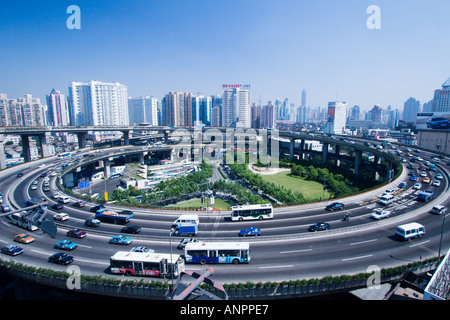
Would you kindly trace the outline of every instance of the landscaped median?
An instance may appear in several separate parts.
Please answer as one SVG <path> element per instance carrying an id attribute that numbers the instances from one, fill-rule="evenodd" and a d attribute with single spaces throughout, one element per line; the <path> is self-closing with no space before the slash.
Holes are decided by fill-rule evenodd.
<path id="1" fill-rule="evenodd" d="M 278 282 L 252 282 L 223 284 L 230 300 L 250 299 L 260 297 L 266 298 L 301 297 L 315 296 L 349 291 L 374 285 L 398 281 L 405 271 L 411 270 L 418 274 L 422 274 L 434 270 L 438 267 L 440 261 L 437 257 L 392 268 L 381 269 L 376 277 L 374 273 L 363 273 L 354 275 L 326 276 L 320 279 L 303 279 Z M 77 280 L 72 273 L 45 268 L 38 268 L 20 263 L 0 259 L 0 270 L 27 280 L 54 287 L 70 290 L 75 290 L 88 293 L 109 296 L 117 296 L 140 299 L 166 299 L 170 294 L 170 280 L 162 281 L 144 278 L 138 280 L 98 275 L 80 275 Z M 214 294 L 216 289 L 203 283 L 200 287 Z M 380 283 L 373 283 L 371 279 L 379 279 Z M 79 280 L 79 288 L 73 287 Z"/>

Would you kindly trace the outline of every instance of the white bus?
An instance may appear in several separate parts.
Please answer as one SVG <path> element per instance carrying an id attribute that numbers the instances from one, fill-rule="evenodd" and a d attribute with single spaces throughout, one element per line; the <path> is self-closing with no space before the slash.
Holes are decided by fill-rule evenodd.
<path id="1" fill-rule="evenodd" d="M 418 223 L 413 222 L 396 227 L 395 233 L 399 236 L 404 240 L 409 240 L 414 238 L 418 238 L 422 237 L 425 233 L 425 227 L 422 225 Z"/>
<path id="2" fill-rule="evenodd" d="M 172 272 L 174 277 L 178 277 L 185 269 L 185 265 L 183 257 L 177 254 L 169 254 L 149 252 L 139 252 L 119 251 L 110 258 L 110 267 L 111 273 L 137 276 L 169 277 Z"/>
<path id="3" fill-rule="evenodd" d="M 237 264 L 250 262 L 250 246 L 248 242 L 192 242 L 185 245 L 185 255 L 186 263 L 197 263 L 201 264 L 212 263 L 230 263 Z"/>
<path id="4" fill-rule="evenodd" d="M 271 204 L 263 204 L 259 205 L 232 206 L 231 219 L 233 221 L 254 220 L 273 219 L 273 208 Z"/>

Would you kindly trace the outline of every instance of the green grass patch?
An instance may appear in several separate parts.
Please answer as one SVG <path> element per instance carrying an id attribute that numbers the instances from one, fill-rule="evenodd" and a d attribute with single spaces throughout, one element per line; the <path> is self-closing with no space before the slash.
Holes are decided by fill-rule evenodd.
<path id="1" fill-rule="evenodd" d="M 282 186 L 295 192 L 301 192 L 305 198 L 310 199 L 322 199 L 323 193 L 323 184 L 314 181 L 310 181 L 297 177 L 291 175 L 290 171 L 286 171 L 271 175 L 261 175 L 264 181 L 274 183 L 275 185 Z M 330 193 L 325 189 L 325 199 L 330 199 Z"/>
<path id="2" fill-rule="evenodd" d="M 201 199 L 197 198 L 196 199 L 192 199 L 188 201 L 181 203 L 175 205 L 170 207 L 171 208 L 181 209 L 198 208 L 206 207 L 206 204 L 201 204 Z M 219 199 L 215 198 L 214 204 L 208 206 L 223 211 L 229 210 L 231 206 L 231 204 L 221 199 Z"/>

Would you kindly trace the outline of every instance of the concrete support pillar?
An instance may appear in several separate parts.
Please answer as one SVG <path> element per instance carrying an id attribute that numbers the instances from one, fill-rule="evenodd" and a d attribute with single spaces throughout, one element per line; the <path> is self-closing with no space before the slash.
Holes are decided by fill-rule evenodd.
<path id="1" fill-rule="evenodd" d="M 329 144 L 327 143 L 323 143 L 322 156 L 322 162 L 324 165 L 327 161 L 327 159 Z"/>
<path id="2" fill-rule="evenodd" d="M 335 148 L 335 155 L 338 156 L 340 155 L 341 147 L 340 145 L 336 145 Z"/>
<path id="3" fill-rule="evenodd" d="M 24 161 L 25 163 L 31 161 L 30 146 L 29 139 L 29 135 L 20 135 L 22 144 L 22 149 Z"/>
<path id="4" fill-rule="evenodd" d="M 4 150 L 4 139 L 3 135 L 0 135 L 0 169 L 5 169 L 6 167 L 6 158 Z"/>
<path id="5" fill-rule="evenodd" d="M 124 143 L 124 145 L 130 145 L 130 131 L 128 130 L 124 130 L 126 131 L 122 131 L 123 135 Z"/>
<path id="6" fill-rule="evenodd" d="M 164 143 L 167 144 L 169 140 L 169 133 L 168 131 L 164 131 Z"/>
<path id="7" fill-rule="evenodd" d="M 140 154 L 139 155 L 139 163 L 141 164 L 145 164 L 145 156 L 149 155 L 148 154 L 148 152 L 144 152 Z"/>
<path id="8" fill-rule="evenodd" d="M 295 139 L 291 137 L 290 140 L 290 158 L 288 159 L 293 160 L 294 156 L 294 155 Z"/>
<path id="9" fill-rule="evenodd" d="M 300 143 L 300 155 L 299 157 L 302 161 L 304 158 L 305 142 L 305 140 L 301 140 Z"/>
<path id="10" fill-rule="evenodd" d="M 360 170 L 360 168 L 362 161 L 362 151 L 360 150 L 355 150 L 356 155 L 355 157 L 354 174 L 358 175 Z"/>
<path id="11" fill-rule="evenodd" d="M 86 138 L 87 132 L 79 132 L 81 133 L 77 133 L 78 145 L 79 149 L 85 148 L 86 146 Z"/>
<path id="12" fill-rule="evenodd" d="M 41 157 L 44 158 L 50 156 L 47 149 L 47 134 L 41 134 L 43 135 L 38 135 L 39 142 L 39 146 L 41 151 Z"/>
<path id="13" fill-rule="evenodd" d="M 110 175 L 111 163 L 109 160 L 104 160 L 104 175 L 105 179 L 106 179 L 110 178 L 111 174 Z"/>

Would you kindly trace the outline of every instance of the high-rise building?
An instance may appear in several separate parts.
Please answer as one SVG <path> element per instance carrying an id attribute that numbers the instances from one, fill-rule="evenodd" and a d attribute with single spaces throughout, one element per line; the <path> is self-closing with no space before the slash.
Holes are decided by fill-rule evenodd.
<path id="1" fill-rule="evenodd" d="M 137 125 L 141 123 L 146 123 L 152 126 L 159 126 L 158 117 L 158 108 L 161 101 L 155 97 L 145 96 L 144 97 L 134 98 L 129 98 L 128 101 L 129 125 Z"/>
<path id="2" fill-rule="evenodd" d="M 164 96 L 163 111 L 163 117 L 166 125 L 179 126 L 192 126 L 192 94 L 185 92 L 170 92 Z"/>
<path id="3" fill-rule="evenodd" d="M 91 81 L 87 83 L 75 82 L 70 83 L 69 88 L 69 98 L 68 96 L 70 120 L 72 125 L 102 126 L 129 125 L 128 102 L 127 86 L 116 82 L 108 83 L 97 81 Z"/>
<path id="4" fill-rule="evenodd" d="M 212 97 L 208 96 L 199 95 L 192 97 L 192 124 L 199 127 L 203 126 L 210 127 L 212 119 Z"/>
<path id="5" fill-rule="evenodd" d="M 267 129 L 272 129 L 276 127 L 276 108 L 274 105 L 273 106 L 271 101 L 269 101 L 267 105 L 263 106 L 261 110 L 261 118 L 262 120 L 261 127 Z"/>
<path id="6" fill-rule="evenodd" d="M 251 126 L 250 92 L 248 84 L 244 86 L 240 85 L 223 85 L 222 104 L 222 126 L 227 127 L 241 127 L 250 128 Z"/>
<path id="7" fill-rule="evenodd" d="M 439 89 L 435 90 L 432 109 L 433 112 L 449 112 L 450 110 L 450 78 L 442 85 L 442 89 Z"/>
<path id="8" fill-rule="evenodd" d="M 12 99 L 8 99 L 6 94 L 0 94 L 0 125 L 5 126 L 43 126 L 45 123 L 44 107 L 41 103 L 39 98 L 33 98 L 31 94 L 27 94 L 22 98 Z"/>
<path id="9" fill-rule="evenodd" d="M 251 111 L 251 128 L 261 128 L 261 106 L 254 104 L 252 104 Z"/>
<path id="10" fill-rule="evenodd" d="M 46 96 L 47 103 L 46 118 L 46 124 L 50 126 L 65 126 L 69 125 L 69 113 L 67 103 L 65 96 L 60 93 L 60 91 L 53 89 L 50 94 Z"/>
<path id="11" fill-rule="evenodd" d="M 345 133 L 347 114 L 347 103 L 340 101 L 334 101 L 328 103 L 328 115 L 327 124 L 325 130 L 325 134 L 343 134 Z"/>
<path id="12" fill-rule="evenodd" d="M 420 112 L 420 105 L 421 107 L 420 101 L 416 100 L 417 99 L 410 97 L 404 104 L 403 117 L 403 121 L 407 122 L 408 123 L 415 123 L 417 119 L 417 113 Z"/>

